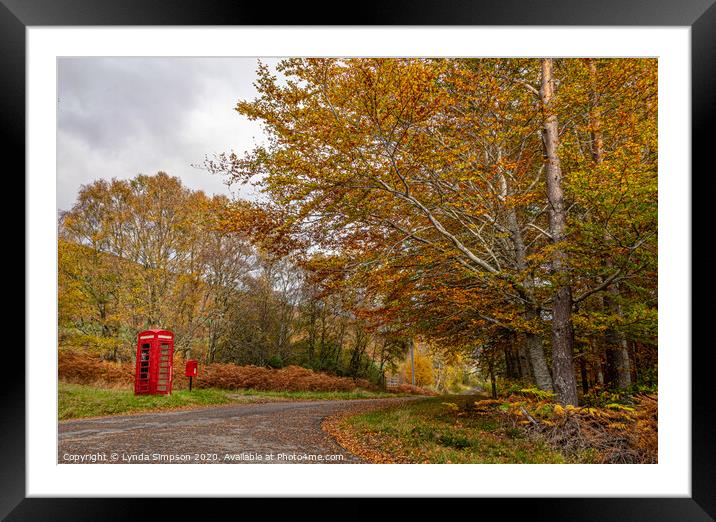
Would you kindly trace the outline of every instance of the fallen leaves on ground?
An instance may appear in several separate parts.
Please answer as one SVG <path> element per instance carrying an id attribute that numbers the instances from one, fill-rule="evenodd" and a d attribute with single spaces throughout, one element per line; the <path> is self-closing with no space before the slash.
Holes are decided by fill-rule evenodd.
<path id="1" fill-rule="evenodd" d="M 395 402 L 381 406 L 357 404 L 349 410 L 329 416 L 323 421 L 321 426 L 324 431 L 333 437 L 340 446 L 369 463 L 380 464 L 389 463 L 404 463 L 409 462 L 394 452 L 390 453 L 379 450 L 385 443 L 379 433 L 373 432 L 358 434 L 344 423 L 348 417 L 367 411 L 397 406 Z"/>

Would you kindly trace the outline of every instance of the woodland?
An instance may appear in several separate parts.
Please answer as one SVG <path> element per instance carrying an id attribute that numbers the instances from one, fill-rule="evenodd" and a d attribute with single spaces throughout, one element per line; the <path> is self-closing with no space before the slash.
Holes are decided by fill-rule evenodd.
<path id="1" fill-rule="evenodd" d="M 198 358 L 202 364 L 225 363 L 279 368 L 294 365 L 385 386 L 388 375 L 405 375 L 411 349 L 419 385 L 443 391 L 479 383 L 494 397 L 517 382 L 554 397 L 561 405 L 578 406 L 593 392 L 657 390 L 657 115 L 657 61 L 653 59 L 536 59 L 299 58 L 282 60 L 276 68 L 258 62 L 255 98 L 237 101 L 237 114 L 261 123 L 266 139 L 248 152 L 210 153 L 200 168 L 234 186 L 251 185 L 257 197 L 231 199 L 188 189 L 179 178 L 163 172 L 126 179 L 99 179 L 82 187 L 74 205 L 58 217 L 59 344 L 108 361 L 132 362 L 138 330 L 161 327 L 175 332 L 177 358 Z"/>

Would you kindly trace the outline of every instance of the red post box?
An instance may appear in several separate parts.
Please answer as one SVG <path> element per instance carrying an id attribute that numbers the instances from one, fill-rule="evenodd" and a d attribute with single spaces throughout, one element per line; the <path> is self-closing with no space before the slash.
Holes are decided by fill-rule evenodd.
<path id="1" fill-rule="evenodd" d="M 196 377 L 198 369 L 198 360 L 187 360 L 185 370 L 185 376 L 189 378 L 189 390 L 191 393 L 193 377 Z"/>
<path id="2" fill-rule="evenodd" d="M 172 394 L 173 366 L 174 334 L 167 330 L 146 330 L 138 334 L 134 395 L 145 394 Z"/>
<path id="3" fill-rule="evenodd" d="M 197 376 L 198 368 L 198 361 L 196 360 L 187 360 L 186 362 L 185 375 L 187 377 L 195 377 Z"/>

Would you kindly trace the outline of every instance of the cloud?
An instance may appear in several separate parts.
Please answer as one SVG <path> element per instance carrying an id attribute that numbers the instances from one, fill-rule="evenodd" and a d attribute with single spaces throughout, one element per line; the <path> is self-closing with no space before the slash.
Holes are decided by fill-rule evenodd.
<path id="1" fill-rule="evenodd" d="M 72 207 L 81 186 L 100 178 L 130 178 L 139 173 L 152 174 L 160 170 L 181 178 L 184 184 L 195 190 L 201 189 L 210 194 L 230 194 L 222 179 L 191 166 L 201 163 L 206 155 L 231 150 L 240 151 L 249 149 L 264 139 L 259 123 L 249 121 L 232 110 L 239 99 L 252 98 L 257 94 L 252 84 L 255 78 L 256 58 L 131 58 L 63 58 L 58 61 L 57 203 L 60 210 Z M 278 60 L 264 60 L 272 64 Z"/>

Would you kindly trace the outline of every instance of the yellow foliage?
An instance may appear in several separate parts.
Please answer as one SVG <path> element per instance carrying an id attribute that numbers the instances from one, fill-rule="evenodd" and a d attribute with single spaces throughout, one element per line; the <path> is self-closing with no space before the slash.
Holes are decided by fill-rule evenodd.
<path id="1" fill-rule="evenodd" d="M 417 350 L 416 349 L 414 354 L 415 372 L 415 382 L 416 386 L 423 387 L 432 386 L 434 383 L 434 376 L 432 360 L 428 355 L 424 354 Z M 411 382 L 411 366 L 408 360 L 405 365 L 404 376 L 406 382 Z"/>

